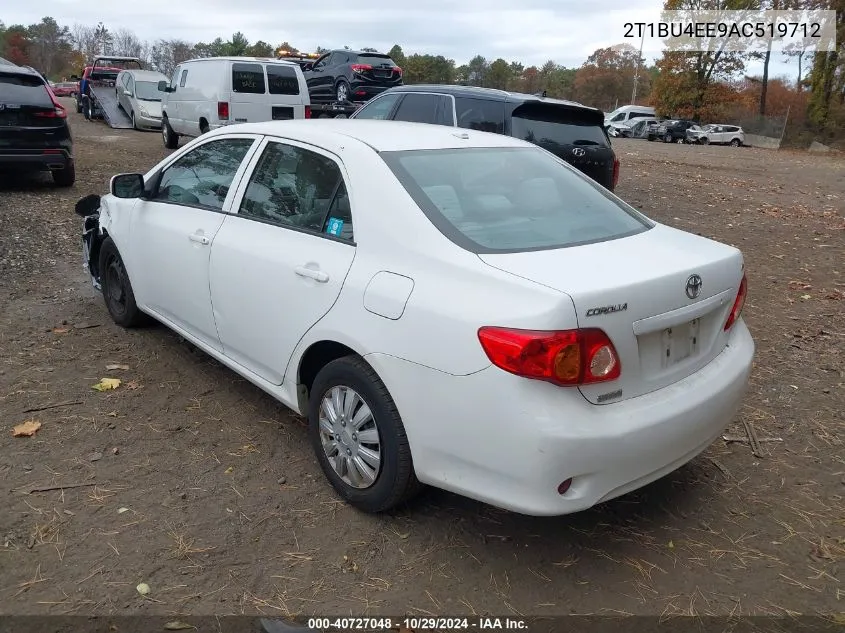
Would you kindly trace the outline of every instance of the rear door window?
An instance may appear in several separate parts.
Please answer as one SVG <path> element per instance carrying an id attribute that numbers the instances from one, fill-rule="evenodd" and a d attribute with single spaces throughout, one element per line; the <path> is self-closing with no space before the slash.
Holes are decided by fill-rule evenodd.
<path id="1" fill-rule="evenodd" d="M 459 127 L 481 131 L 504 134 L 505 102 L 465 97 L 455 97 L 455 106 L 457 117 L 457 123 Z"/>
<path id="2" fill-rule="evenodd" d="M 375 66 L 384 66 L 382 65 L 396 66 L 395 62 L 387 55 L 373 54 L 360 54 L 357 59 L 357 63 Z"/>
<path id="3" fill-rule="evenodd" d="M 232 63 L 232 88 L 234 92 L 252 94 L 266 94 L 264 72 L 264 68 L 261 64 L 253 63 Z"/>
<path id="4" fill-rule="evenodd" d="M 587 112 L 580 112 L 575 108 L 556 107 L 545 104 L 535 104 L 527 103 L 516 108 L 512 114 L 512 136 L 541 146 L 552 151 L 562 146 L 573 145 L 578 146 L 597 145 L 606 147 L 610 145 L 600 121 L 600 117 L 593 117 Z"/>
<path id="5" fill-rule="evenodd" d="M 269 93 L 276 95 L 300 95 L 300 88 L 298 78 L 294 67 L 275 64 L 268 64 L 266 67 Z"/>
<path id="6" fill-rule="evenodd" d="M 52 107 L 52 101 L 43 81 L 36 76 L 12 73 L 0 73 L 0 103 Z"/>

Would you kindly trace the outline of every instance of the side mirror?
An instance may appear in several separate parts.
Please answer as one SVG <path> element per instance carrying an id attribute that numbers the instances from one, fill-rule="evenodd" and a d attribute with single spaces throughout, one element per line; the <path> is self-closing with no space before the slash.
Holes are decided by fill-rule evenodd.
<path id="1" fill-rule="evenodd" d="M 117 174 L 111 178 L 110 185 L 110 193 L 117 198 L 127 199 L 140 198 L 144 191 L 144 180 L 142 174 L 133 173 Z"/>
<path id="2" fill-rule="evenodd" d="M 159 81 L 157 86 L 158 90 L 158 91 L 167 93 L 170 92 L 169 85 L 167 81 Z"/>
<path id="3" fill-rule="evenodd" d="M 84 218 L 96 214 L 100 207 L 100 196 L 95 194 L 91 194 L 80 199 L 75 206 L 75 213 Z"/>
<path id="4" fill-rule="evenodd" d="M 131 90 L 127 89 L 124 89 L 123 94 L 126 96 L 131 97 L 132 95 L 132 94 Z"/>
<path id="5" fill-rule="evenodd" d="M 302 66 L 302 70 L 304 71 L 308 71 L 312 70 L 314 66 L 313 63 L 307 63 Z"/>

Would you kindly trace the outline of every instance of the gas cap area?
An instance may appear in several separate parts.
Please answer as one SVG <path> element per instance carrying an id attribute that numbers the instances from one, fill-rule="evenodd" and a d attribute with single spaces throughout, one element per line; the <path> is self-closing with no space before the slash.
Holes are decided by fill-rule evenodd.
<path id="1" fill-rule="evenodd" d="M 382 317 L 393 320 L 398 320 L 403 315 L 405 307 L 414 287 L 414 281 L 409 277 L 387 271 L 380 271 L 374 275 L 368 284 L 364 293 L 364 306 L 367 311 Z"/>

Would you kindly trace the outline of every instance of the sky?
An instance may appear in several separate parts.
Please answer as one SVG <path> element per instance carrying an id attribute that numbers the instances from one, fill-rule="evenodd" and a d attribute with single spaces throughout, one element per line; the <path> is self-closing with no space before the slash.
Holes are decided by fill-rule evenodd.
<path id="1" fill-rule="evenodd" d="M 625 22 L 659 21 L 663 0 L 466 0 L 462 2 L 439 0 L 147 0 L 140 2 L 92 2 L 88 0 L 44 0 L 34 3 L 12 0 L 0 0 L 0 18 L 7 24 L 32 24 L 49 15 L 64 25 L 103 23 L 112 31 L 124 28 L 134 31 L 141 39 L 180 39 L 192 42 L 229 39 L 234 32 L 242 31 L 250 41 L 263 40 L 275 46 L 285 40 L 306 52 L 316 48 L 371 47 L 384 51 L 399 43 L 405 53 L 439 53 L 462 64 L 478 53 L 491 61 L 497 57 L 538 66 L 550 59 L 567 67 L 579 67 L 594 50 L 626 42 L 638 47 L 640 39 L 625 38 Z M 794 80 L 798 66 L 794 60 L 787 63 L 779 53 L 773 56 L 770 76 L 786 75 Z M 660 52 L 648 43 L 643 56 L 650 62 L 659 57 Z M 750 74 L 760 74 L 760 64 L 749 67 Z"/>

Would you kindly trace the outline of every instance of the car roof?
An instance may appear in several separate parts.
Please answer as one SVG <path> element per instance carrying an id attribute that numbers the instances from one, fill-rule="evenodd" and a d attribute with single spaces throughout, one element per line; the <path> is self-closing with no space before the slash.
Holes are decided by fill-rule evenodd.
<path id="1" fill-rule="evenodd" d="M 143 80 L 144 79 L 159 79 L 163 78 L 166 80 L 168 79 L 164 74 L 157 71 L 148 70 L 130 69 L 126 69 L 121 72 L 121 74 L 124 73 L 130 74 L 137 79 Z"/>
<path id="2" fill-rule="evenodd" d="M 196 58 L 181 62 L 180 66 L 189 63 L 216 61 L 224 61 L 262 63 L 272 63 L 276 64 L 298 66 L 295 62 L 269 57 L 230 56 L 220 56 L 216 57 Z"/>
<path id="3" fill-rule="evenodd" d="M 594 110 L 596 109 L 577 102 L 510 91 L 472 86 L 429 84 L 409 84 L 390 88 L 387 92 L 435 92 L 457 96 L 481 98 L 497 101 L 503 101 L 515 103 L 522 103 L 530 101 L 541 103 L 557 104 Z"/>
<path id="4" fill-rule="evenodd" d="M 0 64 L 0 69 L 2 72 L 7 74 L 12 73 L 37 77 L 46 82 L 43 76 L 35 69 L 29 66 L 23 66 L 17 65 L 9 61 L 7 64 Z"/>
<path id="5" fill-rule="evenodd" d="M 429 124 L 392 121 L 346 119 L 298 119 L 281 121 L 269 121 L 226 126 L 207 134 L 214 135 L 240 133 L 250 133 L 288 138 L 315 145 L 336 152 L 351 139 L 367 145 L 378 152 L 392 151 L 478 147 L 506 147 L 537 148 L 534 144 L 504 135 Z"/>
<path id="6" fill-rule="evenodd" d="M 333 49 L 327 53 L 333 53 L 338 52 L 357 55 L 368 55 L 385 56 L 389 54 L 380 52 L 374 51 L 348 50 L 350 49 Z"/>

